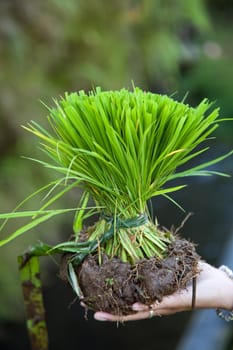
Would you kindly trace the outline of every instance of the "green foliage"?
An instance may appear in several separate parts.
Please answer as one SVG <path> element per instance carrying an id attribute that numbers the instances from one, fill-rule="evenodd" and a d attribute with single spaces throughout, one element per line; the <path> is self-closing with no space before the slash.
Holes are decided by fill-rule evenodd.
<path id="1" fill-rule="evenodd" d="M 49 121 L 52 127 L 52 132 L 49 132 L 33 121 L 27 129 L 42 140 L 42 147 L 45 151 L 55 162 L 43 164 L 83 183 L 84 189 L 89 192 L 98 204 L 104 208 L 105 215 L 112 216 L 116 211 L 118 216 L 125 218 L 133 217 L 146 211 L 146 203 L 150 198 L 175 191 L 186 185 L 181 185 L 177 187 L 163 187 L 166 183 L 174 178 L 195 175 L 210 175 L 211 171 L 201 170 L 210 164 L 205 164 L 180 172 L 175 171 L 180 166 L 208 149 L 204 147 L 192 152 L 209 137 L 217 127 L 218 108 L 209 112 L 211 104 L 207 100 L 203 100 L 195 109 L 183 103 L 177 102 L 165 95 L 146 93 L 138 88 L 131 92 L 125 89 L 118 91 L 102 91 L 98 88 L 86 95 L 83 90 L 78 93 L 65 94 L 65 98 L 55 102 L 57 107 L 50 109 Z M 212 163 L 219 161 L 221 159 L 215 159 Z"/>
<path id="2" fill-rule="evenodd" d="M 232 99 L 233 71 L 232 61 L 233 55 L 233 51 L 231 43 L 232 33 L 233 28 L 232 21 L 228 22 L 224 21 L 221 27 L 218 22 L 216 26 L 216 31 L 209 41 L 206 41 L 203 45 L 203 50 L 200 54 L 198 64 L 193 67 L 182 79 L 180 82 L 180 93 L 186 91 L 191 88 L 192 92 L 192 100 L 199 100 L 201 95 L 208 96 L 209 99 L 216 101 L 221 108 L 221 115 L 229 118 L 233 116 Z M 225 127 L 220 128 L 217 133 L 218 140 L 226 144 L 232 145 L 232 141 L 233 127 L 232 122 L 224 125 Z M 217 79 L 213 78 L 217 76 Z"/>
<path id="3" fill-rule="evenodd" d="M 52 95 L 63 90 L 64 86 L 76 90 L 84 87 L 89 88 L 94 84 L 99 84 L 107 88 L 118 88 L 129 84 L 132 78 L 139 84 L 148 88 L 151 83 L 155 81 L 164 87 L 172 89 L 176 86 L 175 80 L 179 71 L 179 65 L 188 52 L 181 34 L 190 26 L 204 32 L 209 26 L 208 16 L 203 0 L 188 3 L 184 0 L 173 1 L 145 0 L 141 1 L 121 0 L 98 1 L 90 0 L 67 0 L 65 5 L 62 0 L 49 0 L 45 2 L 22 0 L 19 7 L 18 2 L 11 2 L 6 6 L 0 3 L 0 15 L 1 25 L 0 30 L 3 60 L 0 61 L 0 79 L 4 80 L 6 89 L 3 93 L 12 95 L 11 84 L 13 84 L 16 104 L 27 110 L 28 106 L 24 106 L 24 102 L 28 95 L 32 96 L 48 96 L 52 89 Z M 23 79 L 25 89 L 21 88 Z M 30 108 L 34 108 L 30 103 Z"/>
<path id="4" fill-rule="evenodd" d="M 94 91 L 65 94 L 65 97 L 55 102 L 55 108 L 49 108 L 49 123 L 51 127 L 50 132 L 35 122 L 31 122 L 26 128 L 40 139 L 41 147 L 50 158 L 49 162 L 37 161 L 43 165 L 63 174 L 62 181 L 59 176 L 53 183 L 46 202 L 39 211 L 19 212 L 8 214 L 2 214 L 0 218 L 9 219 L 15 217 L 32 216 L 32 221 L 20 228 L 4 240 L 0 241 L 1 246 L 32 228 L 56 215 L 76 209 L 44 210 L 72 188 L 81 186 L 84 192 L 74 220 L 76 240 L 82 227 L 83 216 L 93 214 L 93 207 L 89 213 L 84 215 L 90 194 L 95 203 L 95 208 L 101 215 L 100 219 L 88 233 L 88 242 L 84 245 L 79 243 L 70 247 L 77 250 L 79 262 L 89 253 L 101 248 L 110 256 L 118 255 L 125 261 L 134 261 L 138 259 L 155 255 L 162 257 L 166 250 L 166 246 L 172 238 L 171 234 L 160 231 L 158 227 L 149 220 L 138 223 L 137 218 L 148 213 L 147 201 L 156 196 L 161 195 L 170 198 L 167 194 L 183 188 L 185 184 L 177 186 L 167 186 L 168 181 L 189 176 L 208 176 L 215 172 L 205 168 L 225 158 L 231 153 L 196 166 L 191 166 L 186 170 L 180 171 L 176 169 L 209 149 L 203 145 L 218 126 L 218 108 L 210 110 L 211 104 L 205 99 L 195 108 L 166 96 L 152 93 L 136 88 L 131 91 L 124 89 L 117 91 L 102 91 L 99 87 Z M 50 192 L 62 182 L 64 187 L 49 199 Z M 54 248 L 67 249 L 67 243 Z"/>

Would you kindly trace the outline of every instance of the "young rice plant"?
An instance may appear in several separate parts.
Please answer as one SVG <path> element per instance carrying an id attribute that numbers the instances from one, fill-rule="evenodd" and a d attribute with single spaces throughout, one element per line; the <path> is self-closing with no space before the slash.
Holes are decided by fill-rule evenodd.
<path id="1" fill-rule="evenodd" d="M 166 96 L 143 91 L 137 87 L 130 91 L 124 89 L 117 91 L 102 91 L 98 88 L 86 94 L 83 90 L 77 93 L 66 93 L 65 97 L 55 102 L 55 108 L 49 108 L 49 130 L 43 128 L 33 121 L 24 128 L 33 133 L 41 142 L 41 147 L 49 157 L 49 161 L 38 161 L 44 166 L 55 170 L 62 175 L 57 177 L 52 183 L 38 191 L 49 190 L 46 203 L 39 210 L 30 212 L 14 212 L 10 214 L 1 214 L 0 218 L 8 219 L 23 216 L 32 217 L 30 222 L 0 242 L 1 246 L 42 222 L 54 216 L 71 210 L 75 210 L 74 225 L 74 241 L 61 244 L 53 248 L 56 250 L 71 251 L 79 254 L 80 261 L 91 251 L 103 251 L 111 257 L 118 256 L 124 261 L 134 262 L 141 258 L 162 257 L 166 254 L 166 247 L 173 238 L 172 233 L 162 231 L 149 217 L 147 203 L 153 197 L 162 195 L 174 202 L 169 194 L 185 187 L 185 183 L 175 186 L 170 184 L 172 180 L 189 176 L 208 176 L 216 172 L 205 169 L 228 156 L 232 152 L 207 162 L 179 171 L 179 167 L 206 151 L 205 141 L 210 137 L 223 119 L 218 118 L 218 108 L 213 109 L 211 104 L 205 99 L 195 108 Z M 46 210 L 48 206 L 74 187 L 81 187 L 83 192 L 78 209 Z M 88 216 L 92 215 L 95 210 L 99 213 L 99 220 L 91 227 L 87 229 L 88 235 L 87 242 L 79 243 L 79 234 L 82 229 L 82 222 Z M 90 196 L 95 202 L 94 208 L 86 207 Z M 60 190 L 54 195 L 55 188 Z"/>

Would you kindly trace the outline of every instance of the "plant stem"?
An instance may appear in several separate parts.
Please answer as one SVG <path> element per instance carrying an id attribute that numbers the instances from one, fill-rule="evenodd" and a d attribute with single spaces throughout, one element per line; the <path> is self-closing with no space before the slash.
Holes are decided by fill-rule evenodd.
<path id="1" fill-rule="evenodd" d="M 173 237 L 171 233 L 165 232 L 159 229 L 158 226 L 147 220 L 148 221 L 138 225 L 135 220 L 135 226 L 132 226 L 123 225 L 124 221 L 120 227 L 116 227 L 116 233 L 100 247 L 111 258 L 116 256 L 126 261 L 133 263 L 140 259 L 146 258 L 150 258 L 154 256 L 161 258 L 166 254 L 167 245 L 170 243 Z M 106 219 L 99 219 L 89 230 L 89 234 L 88 241 L 98 240 L 100 241 L 105 232 L 112 226 Z"/>
<path id="2" fill-rule="evenodd" d="M 27 322 L 27 327 L 31 345 L 31 350 L 48 350 L 48 339 L 47 328 L 45 318 L 45 311 L 43 301 L 42 291 L 42 287 L 40 277 L 39 260 L 37 256 L 34 256 L 29 258 L 22 255 L 18 257 L 18 262 L 23 293 L 26 310 Z"/>

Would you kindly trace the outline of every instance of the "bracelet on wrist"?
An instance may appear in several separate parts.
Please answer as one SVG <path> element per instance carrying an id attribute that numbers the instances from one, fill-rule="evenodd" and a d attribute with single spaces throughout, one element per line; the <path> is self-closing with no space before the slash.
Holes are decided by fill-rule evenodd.
<path id="1" fill-rule="evenodd" d="M 224 320 L 228 322 L 231 321 L 233 321 L 233 310 L 231 311 L 227 311 L 217 308 L 216 311 L 217 315 Z M 219 270 L 223 271 L 232 281 L 233 279 L 233 271 L 231 269 L 224 265 L 223 265 L 219 267 Z"/>

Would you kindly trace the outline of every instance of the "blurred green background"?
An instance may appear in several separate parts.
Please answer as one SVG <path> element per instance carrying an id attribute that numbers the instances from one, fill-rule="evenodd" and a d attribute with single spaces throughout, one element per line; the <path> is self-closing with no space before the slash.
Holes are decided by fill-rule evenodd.
<path id="1" fill-rule="evenodd" d="M 194 0 L 117 0 L 44 0 L 0 0 L 0 7 L 0 212 L 11 211 L 19 202 L 36 189 L 49 181 L 53 175 L 32 162 L 20 156 L 37 157 L 38 150 L 33 138 L 21 128 L 21 124 L 25 124 L 32 119 L 44 124 L 46 110 L 40 100 L 51 106 L 53 97 L 63 95 L 65 91 L 86 90 L 99 85 L 104 89 L 115 89 L 132 86 L 132 81 L 141 88 L 155 92 L 173 94 L 180 100 L 188 90 L 187 101 L 194 105 L 204 97 L 214 101 L 221 107 L 221 117 L 233 117 L 232 91 L 233 83 L 233 46 L 232 42 L 233 26 L 233 2 L 229 0 Z M 72 221 L 64 217 L 36 229 L 33 233 L 19 239 L 0 250 L 0 320 L 20 320 L 22 316 L 22 302 L 16 260 L 16 256 L 25 250 L 27 246 L 41 239 L 51 243 L 60 239 L 62 232 L 71 230 Z M 223 149 L 231 149 L 233 141 L 233 130 L 232 123 L 226 123 L 217 133 L 219 143 Z M 61 207 L 71 202 L 77 202 L 78 193 L 74 193 L 60 203 Z M 13 222 L 1 234 L 1 238 L 20 223 Z M 36 198 L 29 208 L 36 208 L 38 204 Z"/>

